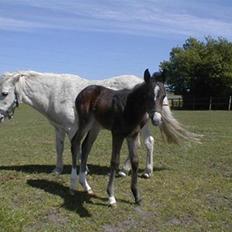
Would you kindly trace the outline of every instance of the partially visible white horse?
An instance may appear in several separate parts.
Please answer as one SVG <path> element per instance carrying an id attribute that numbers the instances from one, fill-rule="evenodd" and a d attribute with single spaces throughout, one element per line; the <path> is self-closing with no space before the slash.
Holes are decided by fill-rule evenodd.
<path id="1" fill-rule="evenodd" d="M 78 117 L 75 108 L 75 100 L 79 92 L 87 86 L 91 84 L 96 84 L 105 86 L 114 89 L 131 88 L 143 81 L 141 78 L 131 75 L 120 76 L 105 80 L 91 81 L 81 78 L 76 75 L 46 73 L 42 73 L 31 71 L 25 71 L 19 72 L 6 73 L 1 76 L 0 83 L 0 121 L 3 121 L 6 117 L 11 118 L 17 105 L 24 103 L 29 105 L 45 116 L 54 127 L 56 132 L 56 151 L 57 155 L 55 172 L 59 174 L 62 173 L 63 167 L 63 157 L 64 141 L 66 133 L 71 142 L 71 140 L 77 131 L 77 124 Z M 168 100 L 166 97 L 163 102 L 162 113 L 162 119 L 163 123 L 160 126 L 161 131 L 167 138 L 169 142 L 179 143 L 179 141 L 183 139 L 187 140 L 198 141 L 197 135 L 189 132 L 184 129 L 173 116 L 168 105 Z M 149 130 L 147 125 L 143 128 L 142 132 L 147 150 L 147 159 L 144 177 L 150 177 L 153 171 L 153 150 L 154 140 Z M 129 159 L 127 159 L 123 168 L 126 172 L 130 170 L 130 164 Z M 124 175 L 125 171 L 120 173 Z"/>

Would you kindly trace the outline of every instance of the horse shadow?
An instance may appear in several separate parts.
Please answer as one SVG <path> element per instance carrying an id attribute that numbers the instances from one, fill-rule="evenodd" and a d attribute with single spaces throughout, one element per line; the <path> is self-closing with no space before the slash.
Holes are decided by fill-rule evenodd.
<path id="1" fill-rule="evenodd" d="M 21 172 L 31 174 L 47 173 L 48 174 L 52 173 L 54 169 L 54 165 L 33 164 L 32 164 L 30 165 L 16 165 L 4 166 L 0 166 L 0 170 L 5 170 Z M 106 166 L 102 166 L 93 164 L 88 164 L 89 172 L 92 175 L 106 175 L 110 172 L 110 168 Z M 165 171 L 165 170 L 169 170 L 172 168 L 165 166 L 155 166 L 154 168 L 154 172 Z M 63 171 L 62 174 L 70 174 L 71 172 L 71 165 L 64 165 Z M 139 168 L 138 173 L 142 173 L 144 169 L 140 169 Z M 140 178 L 143 175 L 139 175 Z M 77 168 L 77 172 L 79 172 L 78 170 Z"/>
<path id="2" fill-rule="evenodd" d="M 81 217 L 90 217 L 92 216 L 90 212 L 83 206 L 86 204 L 94 204 L 91 199 L 94 198 L 100 199 L 103 201 L 107 201 L 107 198 L 105 198 L 99 197 L 95 195 L 91 196 L 85 192 L 79 191 L 75 191 L 75 195 L 71 195 L 69 191 L 69 188 L 64 186 L 61 184 L 54 181 L 50 181 L 45 179 L 30 179 L 26 181 L 28 185 L 34 188 L 41 189 L 46 192 L 51 194 L 61 196 L 59 197 L 63 198 L 63 204 L 59 207 L 63 207 L 68 210 L 76 212 Z"/>
<path id="3" fill-rule="evenodd" d="M 53 165 L 34 164 L 30 165 L 16 165 L 4 166 L 0 166 L 0 170 L 6 170 L 13 171 L 22 172 L 30 174 L 34 174 L 37 173 L 37 174 L 41 173 L 45 173 L 49 174 L 53 172 L 54 168 L 55 168 L 54 165 Z M 91 174 L 102 175 L 107 175 L 107 172 L 108 174 L 110 170 L 109 167 L 105 166 L 101 166 L 92 164 L 88 164 L 88 168 L 89 168 Z M 63 170 L 62 174 L 70 174 L 71 172 L 71 165 L 65 165 L 63 169 Z M 78 170 L 77 171 L 78 173 Z"/>
<path id="4" fill-rule="evenodd" d="M 63 207 L 68 210 L 76 212 L 81 217 L 91 217 L 92 215 L 83 205 L 90 204 L 109 207 L 108 206 L 108 198 L 95 195 L 90 195 L 85 192 L 81 191 L 75 191 L 75 195 L 71 195 L 69 187 L 64 186 L 61 184 L 54 181 L 52 181 L 44 179 L 28 179 L 27 182 L 28 185 L 34 188 L 41 189 L 46 192 L 51 194 L 61 196 L 59 197 L 63 198 L 63 204 L 59 207 Z M 132 204 L 132 202 L 125 200 L 121 199 L 117 199 L 118 202 L 126 203 L 128 204 Z M 102 203 L 97 202 L 93 202 L 92 199 L 97 199 L 102 201 Z"/>

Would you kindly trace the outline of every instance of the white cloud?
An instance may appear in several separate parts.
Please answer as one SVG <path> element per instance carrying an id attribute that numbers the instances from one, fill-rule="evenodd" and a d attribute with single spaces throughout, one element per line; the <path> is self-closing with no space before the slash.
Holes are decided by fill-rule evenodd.
<path id="1" fill-rule="evenodd" d="M 173 36 L 183 35 L 190 36 L 202 36 L 206 35 L 221 36 L 232 38 L 232 18 L 229 13 L 229 7 L 224 7 L 220 5 L 212 4 L 208 8 L 207 1 L 204 4 L 199 1 L 190 1 L 178 0 L 174 2 L 157 0 L 138 1 L 128 0 L 109 1 L 105 0 L 99 1 L 87 0 L 83 1 L 73 0 L 66 1 L 62 0 L 6 0 L 2 0 L 3 3 L 8 4 L 13 7 L 18 5 L 25 7 L 26 17 L 19 13 L 20 19 L 16 18 L 9 12 L 8 17 L 0 18 L 0 29 L 11 30 L 32 30 L 37 28 L 70 30 L 106 31 L 121 33 L 155 36 L 163 37 L 168 35 Z M 36 16 L 30 13 L 30 8 L 39 13 Z"/>

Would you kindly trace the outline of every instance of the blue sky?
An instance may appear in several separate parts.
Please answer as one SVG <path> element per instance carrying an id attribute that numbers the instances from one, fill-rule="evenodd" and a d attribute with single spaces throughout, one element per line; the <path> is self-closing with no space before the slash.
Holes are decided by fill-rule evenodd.
<path id="1" fill-rule="evenodd" d="M 32 70 L 44 72 L 73 73 L 89 79 L 101 79 L 123 74 L 133 74 L 141 76 L 145 68 L 150 68 L 151 71 L 158 71 L 160 61 L 168 59 L 171 48 L 182 45 L 190 35 L 203 41 L 204 37 L 210 35 L 214 37 L 222 36 L 232 41 L 232 0 L 177 0 L 173 1 L 167 0 L 81 0 L 0 0 L 0 72 L 23 70 Z"/>

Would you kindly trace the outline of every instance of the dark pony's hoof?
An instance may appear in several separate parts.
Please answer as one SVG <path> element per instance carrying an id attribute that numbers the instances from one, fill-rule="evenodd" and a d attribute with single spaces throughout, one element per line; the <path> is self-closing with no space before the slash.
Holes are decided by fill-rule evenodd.
<path id="1" fill-rule="evenodd" d="M 111 204 L 108 204 L 108 207 L 112 208 L 114 208 L 112 209 L 117 208 L 117 204 L 115 203 Z"/>
<path id="2" fill-rule="evenodd" d="M 97 195 L 90 189 L 89 191 L 84 191 L 89 195 L 87 196 L 93 197 L 97 197 Z"/>
<path id="3" fill-rule="evenodd" d="M 142 198 L 135 200 L 135 204 L 139 206 L 140 206 L 142 202 Z"/>
<path id="4" fill-rule="evenodd" d="M 71 196 L 74 196 L 76 192 L 74 189 L 69 189 L 69 192 Z"/>

